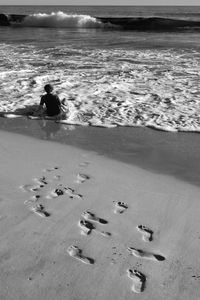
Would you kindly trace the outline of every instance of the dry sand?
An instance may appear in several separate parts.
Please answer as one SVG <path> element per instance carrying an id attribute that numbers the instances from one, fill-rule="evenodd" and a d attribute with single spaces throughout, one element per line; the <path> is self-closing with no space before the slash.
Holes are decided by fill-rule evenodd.
<path id="1" fill-rule="evenodd" d="M 70 300 L 114 300 L 118 299 L 171 300 L 198 300 L 200 293 L 200 224 L 199 220 L 200 206 L 200 188 L 196 185 L 182 181 L 171 176 L 153 173 L 133 165 L 113 160 L 89 151 L 48 141 L 43 141 L 17 134 L 0 132 L 0 271 L 0 299 L 5 300 L 47 300 L 65 299 Z"/>

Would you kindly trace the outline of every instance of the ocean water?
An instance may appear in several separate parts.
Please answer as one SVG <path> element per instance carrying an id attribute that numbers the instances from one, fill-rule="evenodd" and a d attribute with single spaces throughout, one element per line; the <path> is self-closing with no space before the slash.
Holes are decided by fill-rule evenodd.
<path id="1" fill-rule="evenodd" d="M 121 126 L 146 126 L 169 131 L 200 131 L 200 89 L 199 85 L 200 67 L 200 30 L 198 23 L 194 26 L 189 23 L 182 28 L 162 27 L 160 21 L 172 19 L 178 21 L 183 20 L 191 22 L 200 22 L 200 7 L 95 7 L 65 6 L 0 6 L 0 13 L 11 14 L 28 15 L 22 22 L 0 27 L 0 112 L 2 116 L 13 117 L 19 114 L 24 115 L 33 110 L 39 102 L 45 84 L 50 82 L 61 99 L 66 98 L 69 110 L 62 123 L 108 127 Z M 147 19 L 151 17 L 158 19 L 152 30 L 139 28 L 130 30 L 108 23 L 104 23 L 100 18 L 111 18 L 121 19 L 125 17 Z"/>

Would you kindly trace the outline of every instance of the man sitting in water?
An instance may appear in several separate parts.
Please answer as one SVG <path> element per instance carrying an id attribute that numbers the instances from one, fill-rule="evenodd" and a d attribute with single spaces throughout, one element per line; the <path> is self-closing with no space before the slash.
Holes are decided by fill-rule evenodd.
<path id="1" fill-rule="evenodd" d="M 46 94 L 41 97 L 40 105 L 40 109 L 41 107 L 43 110 L 44 103 L 46 107 L 46 114 L 51 117 L 56 116 L 60 114 L 62 110 L 61 109 L 61 102 L 58 96 L 53 94 L 52 93 L 53 89 L 52 85 L 48 84 L 44 86 L 44 90 L 46 91 Z"/>

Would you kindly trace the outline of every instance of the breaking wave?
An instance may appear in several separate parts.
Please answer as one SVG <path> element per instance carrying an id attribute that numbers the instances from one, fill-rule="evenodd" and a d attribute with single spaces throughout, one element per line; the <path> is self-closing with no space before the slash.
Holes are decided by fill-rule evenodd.
<path id="1" fill-rule="evenodd" d="M 0 14 L 0 26 L 10 26 L 35 27 L 58 28 L 120 28 L 123 30 L 152 31 L 186 31 L 190 30 L 195 31 L 200 29 L 200 21 L 185 18 L 181 19 L 177 18 L 157 17 L 97 17 L 88 15 L 72 14 L 67 14 L 61 11 L 57 12 L 53 12 L 49 14 L 43 13 L 38 13 L 30 15 Z"/>
<path id="2" fill-rule="evenodd" d="M 52 12 L 51 14 L 41 13 L 26 16 L 21 24 L 23 26 L 38 27 L 69 28 L 101 28 L 104 26 L 102 22 L 99 21 L 95 18 L 88 15 L 66 14 L 60 11 L 61 12 Z"/>

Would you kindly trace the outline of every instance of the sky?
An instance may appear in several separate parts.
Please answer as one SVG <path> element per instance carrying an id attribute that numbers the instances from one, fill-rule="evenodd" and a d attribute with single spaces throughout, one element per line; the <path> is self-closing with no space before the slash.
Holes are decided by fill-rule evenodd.
<path id="1" fill-rule="evenodd" d="M 96 0 L 0 0 L 0 5 L 191 5 L 200 5 L 200 0 L 100 0 L 102 1 Z"/>

